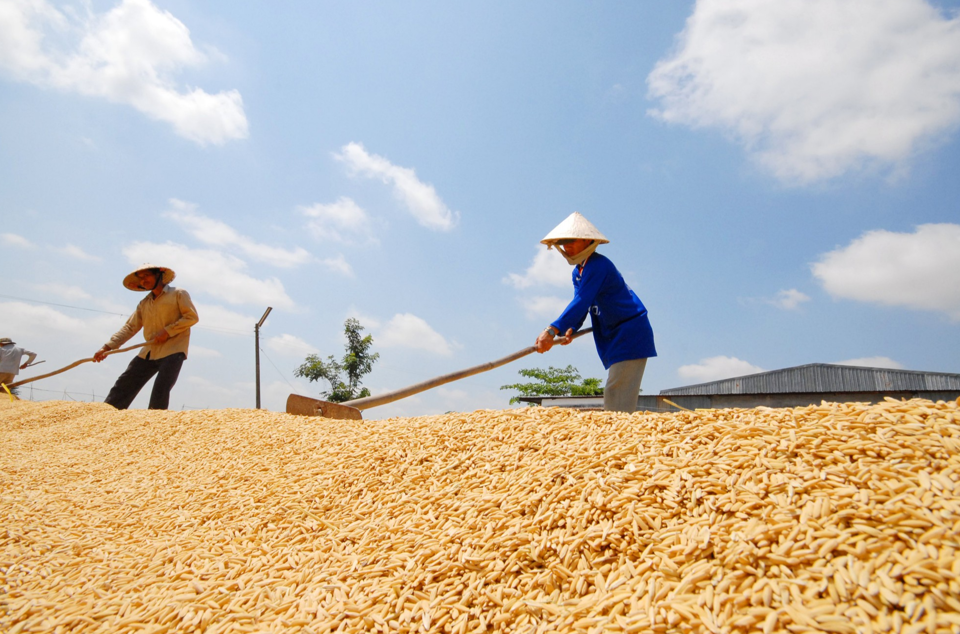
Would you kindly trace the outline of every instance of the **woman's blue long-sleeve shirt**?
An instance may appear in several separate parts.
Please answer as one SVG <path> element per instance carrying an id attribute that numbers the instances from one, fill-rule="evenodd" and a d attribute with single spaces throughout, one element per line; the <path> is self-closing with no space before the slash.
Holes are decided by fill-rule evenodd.
<path id="1" fill-rule="evenodd" d="M 605 369 L 618 362 L 657 356 L 652 330 L 645 307 L 636 294 L 629 288 L 612 262 L 601 254 L 595 252 L 589 257 L 582 270 L 575 265 L 573 272 L 574 298 L 557 320 L 551 324 L 561 335 L 571 328 L 576 332 L 582 325 L 588 312 L 590 313 L 596 347 Z"/>

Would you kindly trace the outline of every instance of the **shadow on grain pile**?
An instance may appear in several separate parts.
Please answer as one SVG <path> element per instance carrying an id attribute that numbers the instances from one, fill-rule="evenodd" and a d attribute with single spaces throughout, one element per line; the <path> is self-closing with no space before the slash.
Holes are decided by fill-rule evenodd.
<path id="1" fill-rule="evenodd" d="M 15 632 L 255 631 L 352 632 L 713 632 L 892 631 L 960 632 L 960 406 L 916 400 L 785 409 L 726 410 L 634 415 L 538 408 L 368 421 L 338 421 L 240 409 L 180 412 L 117 411 L 103 404 L 3 402 L 0 419 L 0 630 Z"/>

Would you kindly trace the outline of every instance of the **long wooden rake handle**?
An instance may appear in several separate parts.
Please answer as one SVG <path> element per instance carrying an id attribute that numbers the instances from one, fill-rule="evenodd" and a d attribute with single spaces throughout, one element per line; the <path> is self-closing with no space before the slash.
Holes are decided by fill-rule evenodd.
<path id="1" fill-rule="evenodd" d="M 347 401 L 341 404 L 362 410 L 393 402 L 444 384 L 494 369 L 528 355 L 536 352 L 536 346 L 531 346 L 500 359 L 468 368 L 460 371 L 444 375 L 404 388 L 383 394 Z M 571 341 L 593 330 L 591 328 L 586 328 L 571 336 Z M 555 343 L 562 341 L 563 337 L 554 338 Z"/>
<path id="2" fill-rule="evenodd" d="M 83 363 L 95 360 L 91 358 L 82 359 L 56 371 L 15 382 L 6 387 L 11 388 L 18 387 L 25 384 L 56 375 L 71 369 Z M 152 341 L 107 352 L 107 356 L 144 347 L 152 344 Z"/>

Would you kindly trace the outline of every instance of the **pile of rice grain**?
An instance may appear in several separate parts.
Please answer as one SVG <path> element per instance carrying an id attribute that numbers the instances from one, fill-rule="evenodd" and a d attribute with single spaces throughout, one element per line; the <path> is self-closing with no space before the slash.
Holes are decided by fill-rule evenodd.
<path id="1" fill-rule="evenodd" d="M 4 402 L 0 406 L 0 631 L 9 632 L 825 632 L 960 633 L 960 406 L 919 400 L 785 409 L 726 410 L 634 415 L 536 408 L 375 421 L 338 421 L 240 409 L 180 412 L 117 411 L 104 404 Z"/>

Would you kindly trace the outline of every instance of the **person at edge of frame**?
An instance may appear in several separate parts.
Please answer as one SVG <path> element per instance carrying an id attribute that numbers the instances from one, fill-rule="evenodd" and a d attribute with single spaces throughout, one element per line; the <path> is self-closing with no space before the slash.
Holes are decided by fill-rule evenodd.
<path id="1" fill-rule="evenodd" d="M 149 342 L 129 364 L 113 386 L 104 402 L 120 409 L 127 409 L 145 384 L 156 375 L 149 402 L 149 409 L 168 409 L 171 391 L 177 380 L 183 363 L 186 359 L 189 346 L 190 330 L 200 319 L 187 291 L 169 285 L 176 276 L 172 269 L 145 263 L 124 278 L 123 285 L 131 291 L 149 291 L 126 322 L 94 356 L 94 362 L 102 362 L 110 350 L 116 350 L 143 328 L 144 339 Z"/>
<path id="2" fill-rule="evenodd" d="M 569 345 L 572 336 L 582 325 L 588 313 L 591 317 L 596 348 L 608 375 L 603 394 L 605 411 L 633 412 L 637 410 L 640 387 L 648 358 L 657 356 L 652 328 L 649 321 L 647 309 L 610 260 L 596 252 L 597 247 L 610 241 L 579 212 L 574 212 L 540 241 L 549 248 L 556 248 L 573 268 L 574 297 L 558 319 L 541 332 L 536 341 L 537 352 L 548 352 L 554 344 L 554 337 L 562 335 L 561 345 Z"/>
<path id="3" fill-rule="evenodd" d="M 25 369 L 36 360 L 36 353 L 30 351 L 20 347 L 11 339 L 3 336 L 0 340 L 0 384 L 8 384 L 13 383 L 20 370 Z M 28 360 L 21 364 L 22 356 L 27 354 Z"/>

